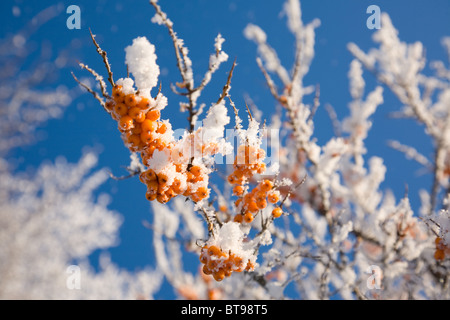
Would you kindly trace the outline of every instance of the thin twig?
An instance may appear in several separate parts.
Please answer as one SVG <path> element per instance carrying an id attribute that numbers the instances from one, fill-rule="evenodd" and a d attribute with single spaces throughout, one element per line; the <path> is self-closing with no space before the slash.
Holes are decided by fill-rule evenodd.
<path id="1" fill-rule="evenodd" d="M 108 60 L 106 51 L 102 50 L 101 48 L 95 39 L 95 37 L 92 32 L 90 28 L 89 29 L 89 30 L 91 37 L 92 40 L 97 49 L 97 52 L 102 56 L 104 64 L 107 70 L 108 76 L 108 80 L 113 87 L 115 86 L 114 80 L 113 79 L 113 75 L 110 64 Z"/>
<path id="2" fill-rule="evenodd" d="M 90 93 L 94 96 L 95 99 L 99 101 L 99 102 L 106 111 L 109 112 L 106 108 L 105 105 L 105 103 L 101 96 L 96 92 L 93 90 L 88 86 L 84 84 L 80 81 L 78 79 L 74 74 L 75 73 L 71 72 L 72 76 L 78 84 L 84 88 Z"/>
<path id="3" fill-rule="evenodd" d="M 221 95 L 216 103 L 217 104 L 219 104 L 225 97 L 229 95 L 229 91 L 231 87 L 230 84 L 234 69 L 236 65 L 236 58 L 235 58 L 232 66 L 230 71 L 228 75 L 227 81 L 225 85 L 222 90 L 222 94 Z"/>

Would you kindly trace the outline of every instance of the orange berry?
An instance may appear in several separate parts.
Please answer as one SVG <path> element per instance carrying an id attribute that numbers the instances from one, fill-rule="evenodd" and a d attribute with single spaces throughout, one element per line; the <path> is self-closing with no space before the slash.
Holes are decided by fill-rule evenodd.
<path id="1" fill-rule="evenodd" d="M 208 262 L 209 258 L 206 252 L 207 251 L 202 250 L 202 251 L 199 258 L 201 263 L 204 264 L 206 264 Z"/>
<path id="2" fill-rule="evenodd" d="M 146 195 L 147 200 L 152 201 L 154 201 L 157 197 L 156 193 L 150 192 L 152 191 L 148 191 L 147 190 Z"/>
<path id="3" fill-rule="evenodd" d="M 189 171 L 195 176 L 199 176 L 201 173 L 201 167 L 199 166 L 192 166 Z"/>
<path id="4" fill-rule="evenodd" d="M 237 179 L 236 178 L 233 174 L 230 174 L 227 179 L 230 184 L 236 184 Z"/>
<path id="5" fill-rule="evenodd" d="M 221 253 L 221 249 L 218 247 L 214 245 L 212 245 L 208 247 L 207 251 L 209 256 L 219 256 Z"/>
<path id="6" fill-rule="evenodd" d="M 244 218 L 242 214 L 239 214 L 235 215 L 235 216 L 233 221 L 238 223 L 242 223 L 243 222 L 243 218 Z"/>
<path id="7" fill-rule="evenodd" d="M 119 117 L 125 116 L 127 114 L 128 110 L 127 106 L 123 103 L 117 103 L 114 107 L 114 113 Z"/>
<path id="8" fill-rule="evenodd" d="M 137 107 L 133 107 L 129 109 L 128 114 L 129 116 L 135 120 L 140 123 L 144 121 L 145 119 L 145 114 L 142 110 Z"/>
<path id="9" fill-rule="evenodd" d="M 196 192 L 196 195 L 202 199 L 206 198 L 207 197 L 209 193 L 207 188 L 205 187 L 199 187 Z"/>
<path id="10" fill-rule="evenodd" d="M 153 136 L 152 132 L 148 131 L 143 131 L 140 133 L 140 137 L 141 141 L 145 144 L 149 144 L 152 140 L 153 142 Z M 155 146 L 154 149 L 156 148 Z"/>
<path id="11" fill-rule="evenodd" d="M 158 177 L 158 181 L 160 185 L 166 185 L 169 179 L 167 175 L 163 173 L 160 173 L 156 176 Z"/>
<path id="12" fill-rule="evenodd" d="M 158 194 L 156 200 L 157 198 L 157 201 L 163 204 L 167 203 L 170 199 L 168 195 L 164 193 L 165 194 Z"/>
<path id="13" fill-rule="evenodd" d="M 122 90 L 122 86 L 118 85 L 115 85 L 112 90 L 112 95 L 113 97 L 116 101 L 121 99 L 124 96 Z"/>
<path id="14" fill-rule="evenodd" d="M 444 250 L 437 249 L 435 252 L 434 256 L 435 260 L 439 261 L 443 261 L 445 258 L 445 254 Z"/>
<path id="15" fill-rule="evenodd" d="M 141 135 L 133 134 L 129 136 L 127 140 L 130 146 L 128 147 L 135 149 L 133 150 L 137 150 L 139 147 L 141 143 L 141 139 L 140 136 Z"/>
<path id="16" fill-rule="evenodd" d="M 181 181 L 177 178 L 175 178 L 174 181 L 171 186 L 173 190 L 176 194 L 180 194 L 181 192 Z"/>
<path id="17" fill-rule="evenodd" d="M 149 131 L 153 132 L 155 131 L 157 127 L 155 122 L 151 120 L 147 119 L 145 119 L 141 124 L 143 132 L 144 131 Z"/>
<path id="18" fill-rule="evenodd" d="M 164 123 L 159 123 L 156 132 L 160 134 L 164 134 L 167 130 L 167 125 Z"/>
<path id="19" fill-rule="evenodd" d="M 252 213 L 256 213 L 259 209 L 257 203 L 254 201 L 252 201 L 247 204 L 247 210 Z"/>
<path id="20" fill-rule="evenodd" d="M 219 211 L 224 212 L 228 211 L 227 210 L 227 206 L 225 205 L 220 205 L 219 207 Z"/>
<path id="21" fill-rule="evenodd" d="M 150 106 L 150 100 L 148 98 L 144 98 L 144 97 L 137 103 L 137 107 L 141 109 L 141 110 L 145 110 L 149 108 Z"/>
<path id="22" fill-rule="evenodd" d="M 280 217 L 283 213 L 282 209 L 279 207 L 275 208 L 272 211 L 272 215 L 275 219 L 276 218 Z"/>
<path id="23" fill-rule="evenodd" d="M 254 217 L 252 213 L 250 212 L 246 212 L 243 218 L 243 220 L 247 223 L 251 223 L 254 219 Z"/>
<path id="24" fill-rule="evenodd" d="M 218 261 L 216 260 L 209 260 L 207 264 L 206 265 L 210 271 L 211 269 L 212 273 L 217 267 L 218 265 Z"/>
<path id="25" fill-rule="evenodd" d="M 248 261 L 247 265 L 245 269 L 246 270 L 250 271 L 253 270 L 254 270 L 255 266 L 251 261 Z"/>
<path id="26" fill-rule="evenodd" d="M 134 123 L 132 118 L 130 116 L 124 115 L 126 116 L 121 117 L 119 121 L 119 130 L 124 130 L 124 131 L 132 129 L 134 127 Z"/>
<path id="27" fill-rule="evenodd" d="M 266 199 L 266 193 L 262 191 L 257 191 L 254 197 L 257 202 L 260 202 Z M 254 190 L 256 191 L 255 188 Z"/>
<path id="28" fill-rule="evenodd" d="M 125 104 L 131 108 L 136 106 L 138 102 L 135 94 L 129 94 L 125 96 Z"/>
<path id="29" fill-rule="evenodd" d="M 112 112 L 115 105 L 115 102 L 112 100 L 107 100 L 105 104 L 105 108 L 110 112 Z"/>
<path id="30" fill-rule="evenodd" d="M 131 129 L 132 134 L 136 134 L 138 135 L 142 132 L 142 128 L 140 124 L 138 123 L 137 122 L 132 130 Z"/>
<path id="31" fill-rule="evenodd" d="M 159 185 L 157 181 L 158 180 L 150 180 L 147 184 L 147 190 L 151 192 L 156 194 L 158 190 Z"/>
<path id="32" fill-rule="evenodd" d="M 207 275 L 211 275 L 212 273 L 210 269 L 208 268 L 206 264 L 205 264 L 202 269 L 203 273 Z"/>
<path id="33" fill-rule="evenodd" d="M 273 183 L 269 180 L 264 180 L 264 181 L 260 183 L 260 186 L 261 190 L 267 192 L 271 190 L 273 186 Z"/>
<path id="34" fill-rule="evenodd" d="M 156 180 L 156 174 L 152 169 L 148 169 L 140 174 L 140 178 L 142 182 L 147 182 Z"/>
<path id="35" fill-rule="evenodd" d="M 257 167 L 257 169 L 256 169 L 258 174 L 261 174 L 265 172 L 266 170 L 266 165 L 264 163 L 260 163 Z"/>
<path id="36" fill-rule="evenodd" d="M 237 196 L 241 196 L 243 194 L 244 190 L 244 188 L 242 186 L 238 185 L 234 187 L 233 190 L 233 194 Z"/>
<path id="37" fill-rule="evenodd" d="M 160 111 L 158 110 L 151 110 L 146 113 L 146 118 L 152 121 L 155 121 L 159 119 L 160 117 Z"/>
<path id="38" fill-rule="evenodd" d="M 270 203 L 274 204 L 278 202 L 279 200 L 279 195 L 276 193 L 269 193 L 267 198 Z"/>
<path id="39" fill-rule="evenodd" d="M 215 280 L 219 282 L 223 280 L 225 277 L 225 273 L 223 269 L 219 269 L 218 271 L 213 273 L 213 276 Z"/>
<path id="40" fill-rule="evenodd" d="M 262 210 L 263 209 L 267 207 L 267 201 L 264 199 L 261 200 L 256 202 L 258 209 Z"/>

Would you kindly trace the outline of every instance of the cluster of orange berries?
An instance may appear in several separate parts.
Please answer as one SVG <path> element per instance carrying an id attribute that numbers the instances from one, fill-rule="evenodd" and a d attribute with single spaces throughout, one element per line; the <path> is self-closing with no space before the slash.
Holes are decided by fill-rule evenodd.
<path id="1" fill-rule="evenodd" d="M 253 221 L 255 213 L 266 208 L 268 203 L 275 204 L 280 201 L 280 195 L 279 191 L 273 189 L 274 187 L 272 182 L 266 179 L 262 181 L 252 190 L 244 195 L 243 196 L 244 190 L 243 186 L 238 185 L 233 188 L 233 194 L 240 197 L 235 202 L 236 208 L 241 208 L 241 212 L 234 217 L 234 221 L 240 223 L 244 222 L 249 223 Z M 275 207 L 272 211 L 273 218 L 277 218 L 281 216 L 283 212 L 280 207 Z"/>
<path id="2" fill-rule="evenodd" d="M 203 273 L 207 275 L 212 275 L 216 281 L 222 281 L 225 277 L 229 277 L 232 273 L 232 272 L 253 271 L 255 267 L 254 263 L 250 261 L 245 262 L 243 258 L 238 255 L 234 254 L 230 251 L 228 253 L 223 251 L 219 247 L 214 245 L 204 246 L 201 251 L 200 258 L 201 263 L 204 265 L 202 269 Z"/>
<path id="3" fill-rule="evenodd" d="M 234 161 L 234 171 L 228 177 L 228 183 L 235 185 L 242 185 L 250 178 L 256 173 L 260 174 L 265 172 L 266 166 L 263 161 L 265 157 L 265 151 L 262 149 L 247 145 L 240 145 L 238 148 L 237 154 Z"/>
<path id="4" fill-rule="evenodd" d="M 127 147 L 134 152 L 140 152 L 145 150 L 146 154 L 150 154 L 156 149 L 161 150 L 166 146 L 155 133 L 164 134 L 167 129 L 167 125 L 163 121 L 158 121 L 160 117 L 160 111 L 156 109 L 152 109 L 150 99 L 134 93 L 125 94 L 122 89 L 122 85 L 114 85 L 112 92 L 112 98 L 106 102 L 105 107 L 110 113 L 113 119 L 118 120 L 118 128 Z"/>
<path id="5" fill-rule="evenodd" d="M 200 166 L 192 166 L 188 169 L 185 169 L 183 165 L 178 164 L 176 167 L 176 173 L 183 173 L 183 179 L 186 179 L 187 187 L 183 187 L 182 182 L 180 178 L 174 178 L 172 182 L 169 185 L 169 177 L 164 173 L 156 174 L 154 170 L 148 169 L 140 174 L 140 179 L 147 187 L 146 198 L 150 201 L 156 200 L 161 203 L 166 203 L 176 196 L 182 194 L 187 197 L 191 197 L 192 200 L 196 202 L 200 201 L 208 196 L 209 192 L 207 187 L 203 185 L 196 188 L 193 187 L 196 183 L 204 180 L 205 175 Z"/>
<path id="6" fill-rule="evenodd" d="M 443 261 L 444 260 L 446 255 L 450 255 L 450 247 L 446 246 L 443 239 L 439 237 L 437 237 L 435 241 L 435 244 L 436 248 L 434 256 L 435 260 L 439 261 Z"/>
<path id="7" fill-rule="evenodd" d="M 112 98 L 106 102 L 105 107 L 110 113 L 113 119 L 118 120 L 118 128 L 122 134 L 125 145 L 133 152 L 140 152 L 142 159 L 144 165 L 148 167 L 150 159 L 152 158 L 155 151 L 171 150 L 173 146 L 173 142 L 168 142 L 161 138 L 167 131 L 168 127 L 165 121 L 160 120 L 160 111 L 152 108 L 150 99 L 133 93 L 127 94 L 123 93 L 123 88 L 119 85 L 114 85 L 112 92 Z M 200 166 L 189 166 L 185 164 L 175 164 L 175 169 L 179 178 L 171 179 L 171 181 L 166 173 L 161 172 L 157 174 L 155 171 L 149 168 L 140 174 L 140 181 L 147 185 L 146 198 L 151 201 L 156 200 L 161 203 L 166 203 L 172 198 L 180 194 L 190 197 L 193 201 L 197 202 L 207 197 L 209 193 L 208 189 L 205 184 L 199 186 L 197 183 L 203 181 L 207 182 L 208 176 Z"/>
<path id="8" fill-rule="evenodd" d="M 257 147 L 246 145 L 240 145 L 238 149 L 234 162 L 234 170 L 228 177 L 228 182 L 233 185 L 233 195 L 240 197 L 235 201 L 235 205 L 241 212 L 234 217 L 234 221 L 240 223 L 245 222 L 250 224 L 253 220 L 255 215 L 258 211 L 266 208 L 269 203 L 275 204 L 280 201 L 280 193 L 274 189 L 273 183 L 267 179 L 260 182 L 251 192 L 245 193 L 245 189 L 244 184 L 257 173 L 260 174 L 264 173 L 266 169 L 265 163 L 263 161 L 265 157 L 265 151 Z M 277 218 L 281 216 L 283 212 L 280 207 L 276 207 L 272 212 L 273 217 Z"/>

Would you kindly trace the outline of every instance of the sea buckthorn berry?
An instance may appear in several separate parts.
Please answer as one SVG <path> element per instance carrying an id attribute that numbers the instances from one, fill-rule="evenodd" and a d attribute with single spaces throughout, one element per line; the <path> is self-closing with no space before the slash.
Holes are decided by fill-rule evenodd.
<path id="1" fill-rule="evenodd" d="M 157 179 L 160 184 L 165 185 L 166 185 L 169 179 L 167 175 L 164 173 L 160 173 L 157 175 L 158 179 Z"/>
<path id="2" fill-rule="evenodd" d="M 157 130 L 155 131 L 159 134 L 164 134 L 167 130 L 167 125 L 164 123 L 160 123 L 158 126 Z"/>
<path id="3" fill-rule="evenodd" d="M 147 200 L 152 201 L 154 201 L 157 197 L 156 193 L 150 192 L 152 191 L 148 191 L 147 190 L 146 195 Z"/>
<path id="4" fill-rule="evenodd" d="M 157 198 L 157 201 L 163 204 L 167 203 L 170 199 L 169 196 L 164 193 L 165 194 L 158 194 L 156 200 Z"/>
<path id="5" fill-rule="evenodd" d="M 282 209 L 279 207 L 275 208 L 272 211 L 272 215 L 275 219 L 276 218 L 280 217 L 283 213 Z"/>
<path id="6" fill-rule="evenodd" d="M 174 181 L 171 186 L 173 190 L 176 194 L 180 194 L 181 192 L 181 181 L 177 178 L 175 178 Z"/>
<path id="7" fill-rule="evenodd" d="M 152 121 L 155 121 L 159 119 L 160 117 L 160 111 L 155 109 L 155 110 L 148 111 L 146 114 L 146 118 Z"/>
<path id="8" fill-rule="evenodd" d="M 121 98 L 123 95 L 122 90 L 122 86 L 118 85 L 115 85 L 112 90 L 112 94 L 114 99 L 119 98 Z"/>
<path id="9" fill-rule="evenodd" d="M 236 178 L 233 174 L 230 174 L 227 179 L 230 184 L 236 184 L 237 179 Z"/>
<path id="10" fill-rule="evenodd" d="M 267 192 L 271 190 L 273 186 L 273 183 L 269 180 L 264 180 L 260 185 L 261 190 Z"/>
<path id="11" fill-rule="evenodd" d="M 132 147 L 136 150 L 138 149 L 141 143 L 141 140 L 140 135 L 136 134 L 133 134 L 129 136 L 127 140 L 130 145 L 130 147 Z"/>
<path id="12" fill-rule="evenodd" d="M 209 193 L 206 187 L 199 187 L 196 192 L 196 195 L 202 199 L 203 199 L 208 196 Z"/>
<path id="13" fill-rule="evenodd" d="M 115 105 L 115 102 L 112 100 L 107 100 L 105 104 L 105 108 L 110 112 L 112 112 Z"/>
<path id="14" fill-rule="evenodd" d="M 174 188 L 170 187 L 165 191 L 165 193 L 170 199 L 174 197 L 175 195 L 176 197 L 176 194 L 173 189 Z"/>
<path id="15" fill-rule="evenodd" d="M 123 103 L 117 103 L 114 107 L 114 113 L 119 117 L 125 116 L 127 114 L 128 110 L 127 106 Z"/>
<path id="16" fill-rule="evenodd" d="M 206 264 L 208 262 L 209 258 L 207 253 L 206 250 L 202 250 L 202 251 L 199 258 L 201 263 L 204 264 Z"/>
<path id="17" fill-rule="evenodd" d="M 254 219 L 254 217 L 252 213 L 250 212 L 246 212 L 243 218 L 243 220 L 247 223 L 251 223 Z"/>
<path id="18" fill-rule="evenodd" d="M 137 107 L 133 107 L 128 110 L 128 115 L 135 120 L 140 123 L 144 121 L 145 119 L 145 114 L 142 110 Z"/>
<path id="19" fill-rule="evenodd" d="M 201 173 L 201 167 L 199 166 L 192 166 L 189 171 L 195 176 L 199 176 Z"/>
<path id="20" fill-rule="evenodd" d="M 156 174 L 152 169 L 148 169 L 140 174 L 140 178 L 142 182 L 146 183 L 150 181 L 153 181 L 157 179 Z"/>
<path id="21" fill-rule="evenodd" d="M 124 115 L 126 116 L 121 117 L 119 121 L 119 129 L 124 131 L 132 129 L 134 127 L 134 123 L 132 118 L 130 116 Z"/>
<path id="22" fill-rule="evenodd" d="M 155 131 L 157 127 L 155 122 L 149 119 L 146 119 L 141 123 L 142 131 L 149 131 L 153 132 Z"/>
<path id="23" fill-rule="evenodd" d="M 434 256 L 435 260 L 439 261 L 443 261 L 445 258 L 445 254 L 444 250 L 437 249 L 434 254 Z"/>
<path id="24" fill-rule="evenodd" d="M 132 94 L 129 94 L 125 96 L 125 104 L 131 108 L 136 106 L 138 102 L 137 101 L 136 95 Z"/>
<path id="25" fill-rule="evenodd" d="M 257 173 L 260 174 L 264 173 L 266 171 L 266 167 L 265 163 L 260 163 L 257 168 Z"/>
<path id="26" fill-rule="evenodd" d="M 258 212 L 259 210 L 257 203 L 254 201 L 252 201 L 248 203 L 246 207 L 249 212 L 254 213 Z"/>
<path id="27" fill-rule="evenodd" d="M 210 245 L 212 246 L 209 246 L 207 251 L 209 256 L 215 256 L 220 254 L 221 252 L 220 248 L 214 245 Z"/>
<path id="28" fill-rule="evenodd" d="M 279 197 L 278 193 L 272 192 L 273 193 L 269 193 L 267 198 L 270 203 L 274 204 L 278 202 L 280 200 Z"/>
<path id="29" fill-rule="evenodd" d="M 223 269 L 219 269 L 218 271 L 213 273 L 213 276 L 215 280 L 219 282 L 223 280 L 225 277 L 225 273 Z"/>
<path id="30" fill-rule="evenodd" d="M 267 207 L 267 201 L 265 199 L 261 199 L 263 200 L 260 200 L 256 202 L 258 209 L 262 210 L 263 209 Z"/>
<path id="31" fill-rule="evenodd" d="M 152 132 L 148 131 L 143 131 L 140 133 L 140 137 L 141 141 L 145 144 L 149 144 L 153 139 L 153 135 Z M 154 147 L 153 145 L 153 149 L 156 149 L 155 145 Z"/>
<path id="32" fill-rule="evenodd" d="M 262 191 L 257 191 L 254 197 L 257 202 L 258 202 L 262 201 L 266 199 L 266 193 Z"/>
<path id="33" fill-rule="evenodd" d="M 149 108 L 150 108 L 150 101 L 149 99 L 144 97 L 145 98 L 140 98 L 142 99 L 138 102 L 137 107 L 141 109 L 141 110 L 145 110 Z"/>
<path id="34" fill-rule="evenodd" d="M 211 275 L 212 273 L 210 269 L 208 268 L 206 264 L 205 264 L 202 269 L 203 273 L 207 275 Z"/>
<path id="35" fill-rule="evenodd" d="M 147 190 L 156 194 L 158 190 L 159 185 L 157 180 L 150 180 L 147 184 Z"/>
<path id="36" fill-rule="evenodd" d="M 142 128 L 140 124 L 136 123 L 133 129 L 131 129 L 131 133 L 133 134 L 137 134 L 138 135 L 142 132 Z"/>
<path id="37" fill-rule="evenodd" d="M 246 266 L 245 270 L 250 271 L 254 270 L 255 266 L 254 263 L 253 263 L 250 261 L 249 260 Z"/>
<path id="38" fill-rule="evenodd" d="M 216 260 L 209 260 L 207 264 L 206 264 L 209 270 L 214 271 L 218 266 L 218 261 Z"/>
<path id="39" fill-rule="evenodd" d="M 242 214 L 239 214 L 235 215 L 235 216 L 233 220 L 234 222 L 241 223 L 243 222 L 243 216 Z"/>
<path id="40" fill-rule="evenodd" d="M 237 196 L 241 196 L 244 192 L 244 188 L 242 186 L 238 185 L 234 187 L 233 190 L 233 194 Z"/>

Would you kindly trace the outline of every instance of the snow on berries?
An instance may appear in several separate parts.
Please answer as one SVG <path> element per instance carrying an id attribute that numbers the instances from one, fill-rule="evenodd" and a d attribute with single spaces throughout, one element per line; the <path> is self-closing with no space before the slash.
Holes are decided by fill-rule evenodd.
<path id="1" fill-rule="evenodd" d="M 245 235 L 240 228 L 240 224 L 233 222 L 227 222 L 215 233 L 215 236 L 210 238 L 207 243 L 207 244 L 202 247 L 199 259 L 203 266 L 202 270 L 204 274 L 213 276 L 216 281 L 222 281 L 225 277 L 229 277 L 234 272 L 253 271 L 255 267 L 256 256 L 253 255 L 251 247 L 245 248 L 243 240 Z"/>

